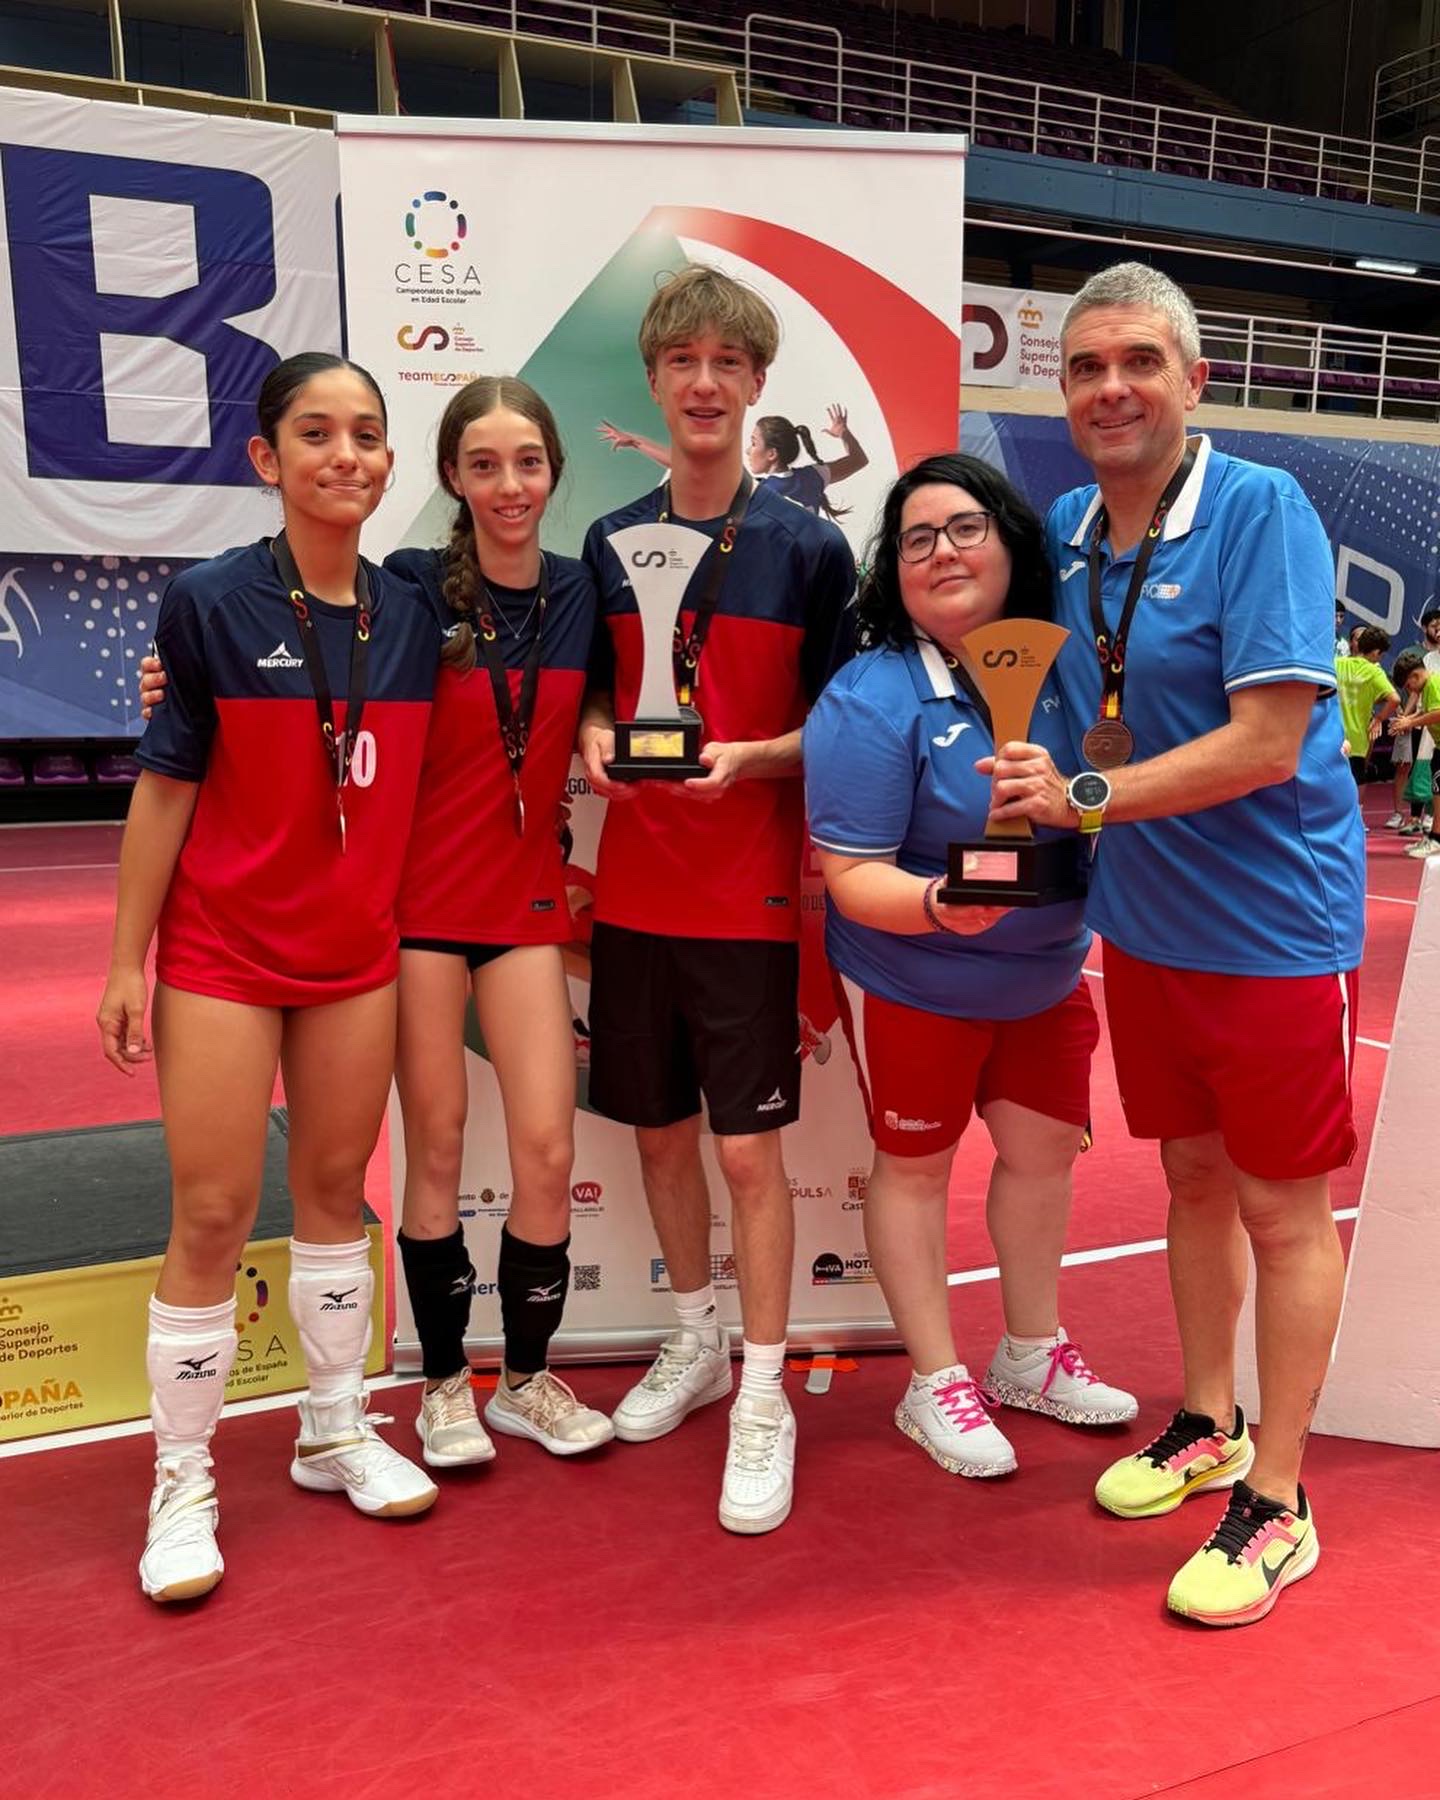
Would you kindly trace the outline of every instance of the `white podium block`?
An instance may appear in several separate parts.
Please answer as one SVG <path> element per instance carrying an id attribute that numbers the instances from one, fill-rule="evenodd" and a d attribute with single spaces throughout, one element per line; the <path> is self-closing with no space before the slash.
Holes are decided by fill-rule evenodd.
<path id="1" fill-rule="evenodd" d="M 1440 1447 L 1440 1336 L 1435 1327 L 1440 1294 L 1440 1167 L 1436 1153 L 1435 1070 L 1440 1067 L 1440 858 L 1426 862 L 1347 1268 L 1345 1299 L 1330 1370 L 1313 1427 L 1324 1434 L 1423 1447 Z M 1253 1271 L 1239 1330 L 1237 1393 L 1250 1418 L 1258 1417 L 1258 1386 L 1254 1358 Z"/>

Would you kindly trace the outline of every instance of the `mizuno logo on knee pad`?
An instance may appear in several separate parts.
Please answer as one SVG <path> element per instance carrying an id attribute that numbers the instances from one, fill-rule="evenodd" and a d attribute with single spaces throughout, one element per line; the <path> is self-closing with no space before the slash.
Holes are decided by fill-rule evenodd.
<path id="1" fill-rule="evenodd" d="M 175 1373 L 175 1380 L 191 1380 L 217 1377 L 218 1369 L 206 1366 L 215 1362 L 218 1352 L 202 1358 L 180 1359 L 180 1364 Z"/>
<path id="2" fill-rule="evenodd" d="M 549 1284 L 531 1288 L 527 1296 L 527 1302 L 532 1303 L 547 1303 L 557 1298 L 563 1283 L 563 1276 Z"/>
<path id="3" fill-rule="evenodd" d="M 358 1303 L 349 1297 L 358 1291 L 355 1287 L 348 1290 L 338 1291 L 322 1291 L 321 1311 L 333 1311 L 358 1310 Z"/>

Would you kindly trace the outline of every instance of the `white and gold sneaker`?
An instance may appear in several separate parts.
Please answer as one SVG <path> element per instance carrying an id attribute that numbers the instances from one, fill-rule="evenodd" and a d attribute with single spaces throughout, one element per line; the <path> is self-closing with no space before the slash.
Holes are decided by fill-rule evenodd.
<path id="1" fill-rule="evenodd" d="M 614 1439 L 614 1427 L 607 1416 L 581 1402 L 570 1387 L 546 1367 L 517 1388 L 509 1387 L 503 1370 L 498 1387 L 484 1409 L 485 1420 L 494 1430 L 538 1442 L 554 1455 L 569 1456 L 594 1449 Z"/>
<path id="2" fill-rule="evenodd" d="M 423 1394 L 421 1409 L 416 1420 L 416 1430 L 422 1444 L 422 1458 L 428 1466 L 441 1467 L 483 1464 L 495 1459 L 495 1446 L 479 1420 L 468 1367 Z"/>
<path id="3" fill-rule="evenodd" d="M 171 1462 L 160 1459 L 156 1465 L 156 1483 L 150 1502 L 146 1543 L 138 1568 L 142 1587 L 147 1596 L 160 1603 L 199 1598 L 215 1587 L 224 1575 L 224 1562 L 217 1543 L 218 1504 L 209 1455 L 202 1451 Z"/>
<path id="4" fill-rule="evenodd" d="M 380 1424 L 394 1422 L 390 1415 L 366 1415 L 364 1393 L 357 1393 L 319 1402 L 307 1394 L 299 1399 L 300 1430 L 290 1471 L 293 1482 L 309 1491 L 345 1492 L 353 1505 L 368 1516 L 401 1517 L 425 1512 L 438 1499 L 438 1489 L 425 1473 L 384 1441 L 375 1428 Z"/>

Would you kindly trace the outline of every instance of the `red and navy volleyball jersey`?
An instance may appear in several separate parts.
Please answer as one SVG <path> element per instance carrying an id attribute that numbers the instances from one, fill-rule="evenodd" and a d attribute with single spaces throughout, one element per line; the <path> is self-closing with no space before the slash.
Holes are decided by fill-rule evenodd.
<path id="1" fill-rule="evenodd" d="M 707 938 L 793 940 L 800 932 L 799 890 L 804 833 L 803 783 L 796 777 L 739 780 L 713 804 L 700 802 L 662 782 L 635 782 L 635 799 L 608 808 L 598 849 L 595 920 L 649 933 Z M 702 742 L 770 741 L 798 728 L 831 674 L 853 651 L 854 560 L 839 528 L 782 497 L 770 482 L 759 482 L 752 495 L 704 646 L 695 701 L 703 721 Z M 657 521 L 662 489 L 595 522 L 587 536 L 583 557 L 597 579 L 603 621 L 591 681 L 613 693 L 616 718 L 634 717 L 645 658 L 641 624 L 629 581 L 606 537 L 624 527 Z M 701 595 L 712 548 L 693 577 L 687 599 Z M 724 520 L 678 521 L 717 537 Z M 687 631 L 694 615 L 689 605 L 681 611 Z"/>
<path id="2" fill-rule="evenodd" d="M 482 658 L 465 674 L 442 665 L 426 744 L 420 791 L 400 892 L 398 914 L 401 936 L 487 944 L 559 943 L 572 937 L 558 828 L 598 610 L 592 577 L 580 561 L 545 553 L 548 593 L 535 707 L 521 779 L 524 807 L 524 836 L 517 831 L 514 784 L 501 741 L 492 679 Z M 533 637 L 536 589 L 516 590 L 489 583 L 513 704 L 518 709 L 524 658 Z M 446 627 L 456 622 L 441 593 L 445 560 L 439 551 L 401 550 L 387 558 L 386 570 L 417 587 Z"/>
<path id="3" fill-rule="evenodd" d="M 155 643 L 170 684 L 135 752 L 141 764 L 161 775 L 200 784 L 196 805 L 159 921 L 157 975 L 179 989 L 254 1005 L 285 1006 L 334 1002 L 385 985 L 399 966 L 395 902 L 413 812 L 438 665 L 439 635 L 434 617 L 409 590 L 367 562 L 372 610 L 364 711 L 345 794 L 346 838 L 342 851 L 333 760 L 326 755 L 292 609 L 267 543 L 262 542 L 223 553 L 176 576 L 161 603 Z M 356 609 L 312 599 L 310 606 L 332 694 L 337 738 L 344 726 Z"/>

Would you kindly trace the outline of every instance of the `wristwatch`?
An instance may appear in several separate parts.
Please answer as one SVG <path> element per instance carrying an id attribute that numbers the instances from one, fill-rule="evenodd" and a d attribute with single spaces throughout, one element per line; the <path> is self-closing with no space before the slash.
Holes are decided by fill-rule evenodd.
<path id="1" fill-rule="evenodd" d="M 1067 803 L 1078 815 L 1078 830 L 1083 834 L 1098 834 L 1102 826 L 1104 813 L 1110 802 L 1112 794 L 1111 784 L 1105 775 L 1095 771 L 1085 771 L 1076 775 L 1067 783 L 1065 792 Z"/>

